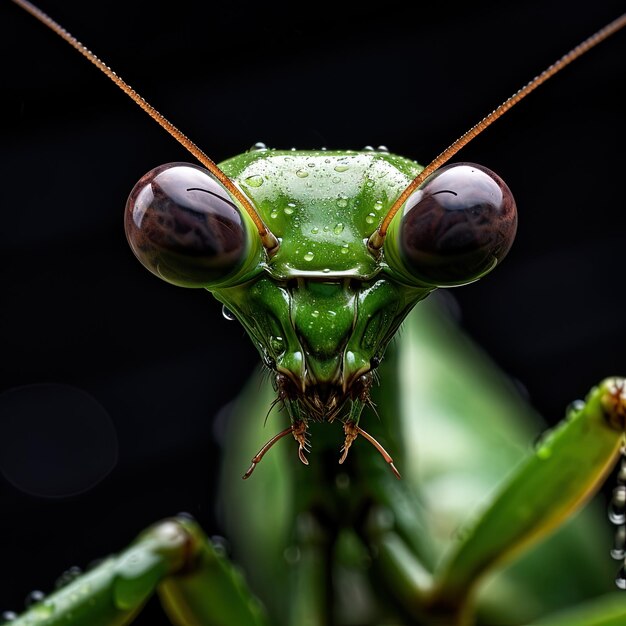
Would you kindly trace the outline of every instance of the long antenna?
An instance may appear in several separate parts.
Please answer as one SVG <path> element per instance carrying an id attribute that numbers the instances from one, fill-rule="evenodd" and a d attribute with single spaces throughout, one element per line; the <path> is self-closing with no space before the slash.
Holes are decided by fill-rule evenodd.
<path id="1" fill-rule="evenodd" d="M 368 247 L 372 250 L 377 251 L 382 247 L 389 225 L 394 217 L 409 197 L 424 181 L 431 174 L 474 138 L 526 96 L 566 66 L 626 25 L 626 12 L 598 31 L 559 59 L 480 121 L 441 153 L 412 181 L 400 195 L 386 214 L 377 230 L 373 233 L 368 242 Z"/>
<path id="2" fill-rule="evenodd" d="M 224 172 L 191 140 L 142 97 L 127 83 L 112 70 L 98 57 L 59 24 L 36 6 L 26 0 L 11 0 L 57 34 L 85 57 L 99 69 L 123 91 L 143 110 L 191 153 L 240 203 L 253 221 L 257 229 L 263 245 L 270 252 L 274 252 L 278 246 L 278 241 L 267 227 L 250 201 Z"/>

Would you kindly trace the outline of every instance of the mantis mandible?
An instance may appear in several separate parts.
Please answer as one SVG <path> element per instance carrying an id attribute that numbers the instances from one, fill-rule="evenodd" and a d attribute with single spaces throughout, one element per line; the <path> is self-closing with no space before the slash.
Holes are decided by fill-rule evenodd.
<path id="1" fill-rule="evenodd" d="M 164 159 L 160 159 L 163 161 L 170 160 L 174 160 L 170 158 L 172 157 L 167 157 Z M 560 401 L 561 403 L 559 406 L 560 406 L 562 411 L 562 399 L 562 397 Z M 461 292 L 459 292 L 459 298 L 462 298 Z M 333 460 L 333 465 L 336 464 L 336 459 Z M 247 454 L 251 454 L 252 451 L 248 450 Z M 255 474 L 254 480 L 257 480 L 257 476 Z M 415 155 L 418 157 L 422 156 L 418 153 L 418 154 Z M 497 271 L 495 275 L 494 273 L 494 279 L 497 275 Z M 181 156 L 180 159 L 182 160 L 184 157 Z M 505 265 L 502 267 L 505 268 L 506 266 L 506 262 Z M 405 149 L 404 153 L 408 152 Z M 412 149 L 411 153 L 415 152 Z M 401 152 L 402 151 L 398 150 L 396 151 Z M 485 281 L 486 284 L 489 281 Z M 479 288 L 478 287 L 480 284 L 475 287 Z M 477 158 L 476 160 L 478 161 L 479 159 Z M 565 397 L 568 397 L 566 394 Z M 158 158 L 157 161 L 158 162 L 159 162 Z M 270 423 L 274 423 L 276 422 L 272 422 Z M 132 187 L 132 182 L 131 185 Z M 380 411 L 380 406 L 379 409 Z M 268 434 L 270 433 L 265 433 Z M 185 505 L 180 505 L 183 506 Z M 395 151 L 397 150 L 393 150 Z M 465 158 L 464 156 L 463 158 Z M 145 169 L 144 167 L 143 169 Z M 170 291 L 172 291 L 171 289 Z M 266 462 L 265 460 L 264 462 Z M 259 471 L 261 471 L 260 469 Z M 519 200 L 518 201 L 519 203 Z M 42 584 L 43 586 L 43 583 Z"/>

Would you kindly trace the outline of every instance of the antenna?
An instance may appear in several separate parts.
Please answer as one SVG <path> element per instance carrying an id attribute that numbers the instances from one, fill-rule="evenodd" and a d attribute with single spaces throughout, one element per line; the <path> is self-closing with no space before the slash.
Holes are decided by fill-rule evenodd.
<path id="1" fill-rule="evenodd" d="M 379 227 L 371 236 L 368 242 L 368 248 L 376 253 L 383 245 L 387 230 L 393 218 L 408 199 L 424 181 L 430 175 L 490 125 L 540 85 L 545 82 L 566 66 L 626 25 L 626 12 L 585 40 L 562 57 L 533 79 L 465 133 L 427 165 L 422 171 L 405 189 L 396 200 L 383 219 Z"/>
<path id="2" fill-rule="evenodd" d="M 230 193 L 241 204 L 256 226 L 263 245 L 269 253 L 275 253 L 280 243 L 267 227 L 251 202 L 226 174 L 191 140 L 142 97 L 127 83 L 112 70 L 98 57 L 59 24 L 33 4 L 25 0 L 11 0 L 25 10 L 67 42 L 98 68 L 154 120 L 191 153 Z"/>

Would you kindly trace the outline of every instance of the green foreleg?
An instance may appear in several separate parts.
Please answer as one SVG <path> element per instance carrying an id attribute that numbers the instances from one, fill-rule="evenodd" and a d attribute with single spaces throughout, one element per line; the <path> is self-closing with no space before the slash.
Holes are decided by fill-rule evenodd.
<path id="1" fill-rule="evenodd" d="M 199 625 L 205 626 L 222 625 L 260 626 L 265 624 L 260 610 L 245 592 L 241 576 L 234 573 L 234 568 L 215 552 L 194 523 L 182 517 L 162 521 L 142 533 L 130 547 L 119 555 L 107 559 L 97 567 L 32 607 L 12 622 L 12 626 L 99 626 L 122 626 L 131 623 L 153 592 L 161 585 L 166 594 L 173 580 L 180 579 L 178 587 L 188 591 L 167 603 L 172 615 L 185 615 L 174 623 L 182 626 Z M 197 616 L 188 616 L 187 606 L 199 611 Z M 206 598 L 215 600 L 209 608 Z"/>
<path id="2" fill-rule="evenodd" d="M 570 410 L 567 419 L 546 434 L 534 453 L 521 464 L 476 522 L 465 531 L 438 572 L 430 601 L 432 607 L 456 607 L 465 605 L 472 591 L 483 574 L 496 564 L 527 547 L 556 528 L 583 505 L 599 488 L 614 465 L 624 440 L 624 418 L 626 414 L 626 393 L 624 379 L 607 379 L 588 394 L 585 404 Z"/>
<path id="3" fill-rule="evenodd" d="M 377 571 L 382 581 L 403 606 L 426 624 L 463 624 L 472 622 L 468 601 L 482 576 L 493 566 L 518 553 L 559 526 L 577 510 L 597 491 L 614 465 L 624 440 L 624 419 L 626 415 L 626 386 L 622 379 L 608 379 L 591 391 L 584 405 L 570 410 L 566 420 L 546 434 L 532 456 L 523 461 L 479 518 L 466 530 L 462 532 L 433 578 L 414 548 L 397 526 L 398 519 L 392 505 L 373 510 L 364 529 L 364 539 L 372 551 Z M 623 626 L 626 622 L 626 602 L 612 598 L 594 612 L 592 607 L 576 623 L 556 618 L 544 621 L 546 626 Z"/>
<path id="4" fill-rule="evenodd" d="M 188 536 L 175 521 L 165 521 L 147 530 L 126 550 L 117 556 L 108 558 L 97 567 L 51 595 L 42 602 L 35 605 L 13 622 L 11 626 L 28 626 L 34 623 L 43 626 L 122 626 L 130 623 L 150 596 L 161 579 L 185 566 L 185 556 L 188 543 Z"/>

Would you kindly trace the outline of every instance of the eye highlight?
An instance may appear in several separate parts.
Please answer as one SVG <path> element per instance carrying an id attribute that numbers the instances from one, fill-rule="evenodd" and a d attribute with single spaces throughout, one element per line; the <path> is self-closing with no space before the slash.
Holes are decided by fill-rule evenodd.
<path id="1" fill-rule="evenodd" d="M 142 177 L 131 192 L 126 205 L 125 228 L 128 241 L 136 256 L 147 269 L 168 282 L 184 287 L 205 287 L 228 276 L 244 262 L 247 250 L 247 239 L 245 223 L 239 210 L 222 186 L 205 170 L 195 165 L 182 163 L 169 163 L 155 168 Z"/>
<path id="2" fill-rule="evenodd" d="M 407 200 L 400 223 L 398 246 L 401 260 L 413 276 L 429 284 L 440 286 L 455 286 L 474 281 L 487 273 L 504 258 L 512 244 L 517 229 L 517 214 L 515 202 L 509 188 L 499 176 L 485 167 L 470 163 L 459 163 L 442 167 L 426 180 L 423 186 Z"/>

